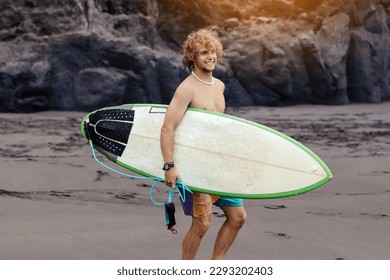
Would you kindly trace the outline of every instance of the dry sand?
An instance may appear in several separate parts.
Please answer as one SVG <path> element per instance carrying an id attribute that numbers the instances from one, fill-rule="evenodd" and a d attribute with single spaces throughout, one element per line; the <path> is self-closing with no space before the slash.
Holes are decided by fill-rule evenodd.
<path id="1" fill-rule="evenodd" d="M 153 205 L 148 197 L 150 181 L 128 179 L 112 173 L 97 165 L 93 160 L 88 146 L 82 139 L 79 128 L 80 121 L 85 114 L 80 112 L 45 112 L 32 114 L 0 114 L 0 259 L 180 259 L 181 241 L 190 223 L 190 217 L 184 216 L 176 196 L 176 217 L 178 234 L 174 235 L 165 229 L 164 208 Z M 354 105 L 338 107 L 314 106 L 299 106 L 280 108 L 253 107 L 247 108 L 228 108 L 227 113 L 243 117 L 267 125 L 299 140 L 315 152 L 328 164 L 334 175 L 334 179 L 324 186 L 307 194 L 276 200 L 245 200 L 248 219 L 226 259 L 390 259 L 390 103 L 375 105 Z M 198 254 L 198 259 L 206 259 L 210 257 L 216 233 L 224 219 L 221 210 L 215 207 L 213 211 L 212 226 L 205 237 Z M 155 200 L 166 200 L 167 190 L 161 185 L 155 192 Z"/>

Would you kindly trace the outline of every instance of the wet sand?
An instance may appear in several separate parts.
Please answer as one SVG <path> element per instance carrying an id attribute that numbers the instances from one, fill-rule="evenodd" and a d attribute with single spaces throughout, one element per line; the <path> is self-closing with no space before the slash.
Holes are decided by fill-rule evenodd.
<path id="1" fill-rule="evenodd" d="M 149 199 L 150 181 L 128 179 L 112 173 L 94 162 L 88 145 L 84 142 L 79 129 L 80 122 L 85 113 L 79 112 L 43 112 L 32 114 L 0 114 L 0 259 L 179 259 L 181 254 L 181 241 L 191 222 L 190 218 L 184 215 L 176 195 L 176 217 L 178 234 L 174 235 L 166 229 L 163 207 L 155 206 Z M 390 103 L 374 105 L 355 105 L 335 107 L 305 105 L 280 108 L 258 107 L 228 108 L 227 113 L 246 118 L 274 128 L 302 142 L 322 158 L 332 170 L 334 177 L 328 184 L 309 193 L 293 197 L 273 200 L 246 200 L 245 204 L 248 215 L 247 221 L 228 254 L 227 259 L 323 259 L 390 259 Z M 198 254 L 198 259 L 208 259 L 211 254 L 215 236 L 224 219 L 222 211 L 217 206 L 213 209 L 212 226 L 203 241 Z M 166 200 L 167 190 L 162 184 L 154 191 L 154 198 L 159 201 Z"/>

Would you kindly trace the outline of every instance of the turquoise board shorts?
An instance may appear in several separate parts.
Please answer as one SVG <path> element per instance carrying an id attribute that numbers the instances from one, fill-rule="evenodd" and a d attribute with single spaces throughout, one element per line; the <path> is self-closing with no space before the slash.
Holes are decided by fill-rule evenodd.
<path id="1" fill-rule="evenodd" d="M 238 198 L 221 197 L 213 204 L 219 207 L 230 206 L 232 207 L 243 206 L 243 200 L 239 198 Z"/>
<path id="2" fill-rule="evenodd" d="M 195 192 L 192 194 L 186 191 L 186 198 L 184 202 L 182 200 L 182 205 L 185 215 L 190 215 L 194 217 L 202 217 L 206 216 L 211 215 L 212 211 L 211 209 L 213 204 L 219 207 L 234 207 L 243 206 L 243 200 L 238 198 L 221 197 L 213 195 L 205 194 Z"/>

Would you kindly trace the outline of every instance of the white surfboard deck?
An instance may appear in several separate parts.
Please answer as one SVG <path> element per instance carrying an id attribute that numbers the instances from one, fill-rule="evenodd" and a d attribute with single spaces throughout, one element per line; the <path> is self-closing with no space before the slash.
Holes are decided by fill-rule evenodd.
<path id="1" fill-rule="evenodd" d="M 301 194 L 319 187 L 329 181 L 332 177 L 332 173 L 323 161 L 304 145 L 282 133 L 257 123 L 229 115 L 196 109 L 189 108 L 175 132 L 175 143 L 174 147 L 175 163 L 182 177 L 183 182 L 192 190 L 221 196 L 258 199 L 277 198 Z M 99 151 L 118 164 L 144 176 L 164 178 L 162 167 L 163 161 L 160 149 L 160 132 L 164 119 L 167 105 L 141 104 L 131 104 L 114 107 L 105 108 L 96 111 L 113 110 L 133 110 L 134 117 L 131 130 L 123 151 L 120 155 L 114 155 L 107 149 L 96 147 Z M 95 121 L 93 128 L 101 137 L 105 136 L 99 131 L 99 124 Z M 85 117 L 83 122 L 90 123 L 89 116 L 97 111 Z M 105 119 L 106 123 L 116 121 Z M 127 122 L 122 119 L 117 122 Z M 85 137 L 83 124 L 82 129 Z"/>

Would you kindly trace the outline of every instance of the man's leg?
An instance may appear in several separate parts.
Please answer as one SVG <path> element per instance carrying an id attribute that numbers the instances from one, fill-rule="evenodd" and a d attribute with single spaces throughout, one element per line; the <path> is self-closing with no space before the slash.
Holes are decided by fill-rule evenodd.
<path id="1" fill-rule="evenodd" d="M 243 206 L 238 206 L 234 207 L 228 206 L 221 207 L 226 216 L 226 220 L 220 229 L 217 236 L 213 253 L 212 259 L 224 259 L 225 256 L 228 250 L 234 241 L 239 231 L 243 225 L 245 221 L 246 217 L 246 212 Z"/>
<path id="2" fill-rule="evenodd" d="M 219 199 L 219 197 L 207 194 L 195 192 L 193 194 L 193 211 L 192 224 L 189 230 L 186 234 L 183 240 L 182 247 L 182 259 L 195 259 L 195 257 L 203 237 L 206 233 L 209 228 L 210 224 L 211 216 L 211 210 L 212 204 Z"/>
<path id="3" fill-rule="evenodd" d="M 191 260 L 195 259 L 195 257 L 203 237 L 207 231 L 210 225 L 211 215 L 201 217 L 192 217 L 192 224 L 185 236 L 182 243 L 182 260 Z"/>

